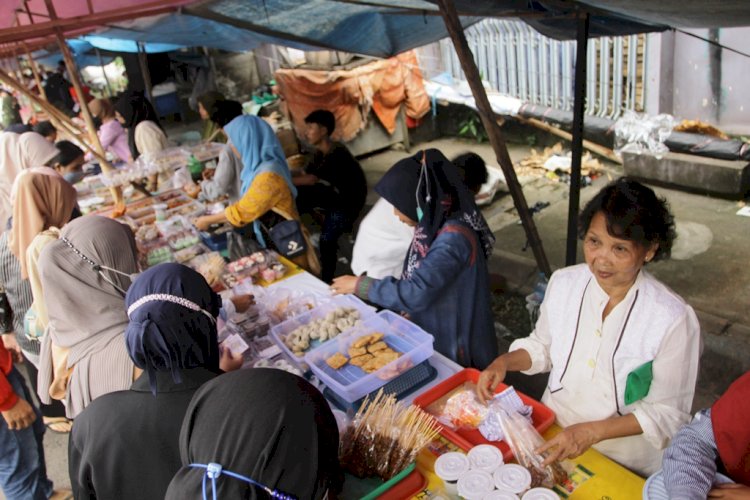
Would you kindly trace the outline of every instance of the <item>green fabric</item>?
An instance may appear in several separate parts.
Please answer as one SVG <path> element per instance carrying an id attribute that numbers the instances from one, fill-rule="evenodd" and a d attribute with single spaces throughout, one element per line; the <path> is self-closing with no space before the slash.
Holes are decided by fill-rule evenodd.
<path id="1" fill-rule="evenodd" d="M 627 405 L 633 404 L 648 395 L 653 377 L 652 368 L 653 362 L 649 361 L 630 372 L 627 377 L 624 400 Z"/>
<path id="2" fill-rule="evenodd" d="M 227 139 L 225 134 L 223 132 L 219 132 L 215 137 L 213 133 L 220 129 L 213 121 L 209 120 L 203 120 L 203 126 L 201 132 L 201 140 L 206 141 L 213 136 L 213 138 L 211 142 L 226 143 Z"/>

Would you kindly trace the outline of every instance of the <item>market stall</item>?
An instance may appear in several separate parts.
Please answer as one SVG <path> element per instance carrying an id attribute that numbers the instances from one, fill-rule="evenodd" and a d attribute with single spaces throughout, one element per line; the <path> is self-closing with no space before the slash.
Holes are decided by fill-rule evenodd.
<path id="1" fill-rule="evenodd" d="M 448 497 L 483 498 L 497 489 L 512 490 L 518 499 L 527 489 L 546 485 L 547 489 L 533 489 L 522 498 L 597 498 L 639 494 L 645 481 L 593 450 L 551 468 L 541 467 L 533 448 L 559 431 L 554 414 L 544 405 L 512 390 L 498 389 L 497 401 L 511 401 L 521 420 L 514 422 L 500 420 L 488 428 L 494 405 L 485 406 L 476 401 L 474 386 L 480 372 L 463 368 L 433 350 L 433 336 L 407 319 L 388 310 L 379 311 L 354 296 L 332 296 L 327 284 L 274 252 L 265 249 L 227 263 L 226 225 L 201 233 L 192 226 L 192 219 L 211 210 L 223 210 L 223 205 L 205 204 L 186 195 L 179 185 L 191 182 L 191 168 L 213 162 L 221 147 L 209 144 L 186 149 L 174 148 L 146 157 L 129 168 L 91 177 L 78 185 L 81 209 L 117 218 L 134 230 L 142 269 L 164 262 L 179 262 L 196 269 L 223 298 L 252 294 L 255 303 L 242 310 L 228 310 L 219 322 L 219 340 L 222 347 L 243 358 L 243 368 L 274 367 L 306 377 L 324 393 L 340 423 L 342 443 L 360 443 L 344 450 L 341 458 L 347 473 L 342 498 L 421 498 Z M 148 198 L 126 186 L 138 178 L 158 173 L 164 190 Z M 113 186 L 126 187 L 127 201 L 124 213 L 115 212 L 108 188 Z M 477 468 L 471 460 L 489 449 L 490 463 Z M 520 436 L 537 436 L 522 446 Z M 366 433 L 380 425 L 380 430 L 371 436 Z"/>

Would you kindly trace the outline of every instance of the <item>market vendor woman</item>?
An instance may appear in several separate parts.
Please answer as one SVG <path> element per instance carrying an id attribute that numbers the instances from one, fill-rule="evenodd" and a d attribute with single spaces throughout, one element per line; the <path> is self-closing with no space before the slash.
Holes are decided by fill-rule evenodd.
<path id="1" fill-rule="evenodd" d="M 362 298 L 386 308 L 407 313 L 411 320 L 435 337 L 435 350 L 464 366 L 485 368 L 498 354 L 491 308 L 487 262 L 495 240 L 474 201 L 474 197 L 461 179 L 458 169 L 438 150 L 430 149 L 394 164 L 374 189 L 394 207 L 394 213 L 402 222 L 415 228 L 415 235 L 405 260 L 401 280 L 390 277 L 378 280 L 367 277 L 343 276 L 335 279 L 331 288 L 334 293 L 355 293 Z"/>
<path id="2" fill-rule="evenodd" d="M 578 456 L 592 446 L 605 455 L 641 475 L 650 475 L 660 467 L 663 450 L 681 425 L 689 420 L 696 382 L 701 345 L 699 324 L 692 308 L 681 298 L 642 268 L 647 263 L 669 257 L 675 235 L 673 218 L 664 200 L 658 198 L 653 190 L 633 180 L 622 178 L 604 187 L 584 208 L 579 219 L 579 234 L 583 241 L 585 263 L 558 270 L 551 277 L 535 328 L 530 336 L 512 343 L 509 352 L 498 357 L 481 375 L 478 384 L 479 396 L 486 399 L 511 370 L 527 374 L 550 373 L 542 402 L 555 411 L 558 423 L 566 429 L 537 451 L 549 453 L 547 461 Z"/>

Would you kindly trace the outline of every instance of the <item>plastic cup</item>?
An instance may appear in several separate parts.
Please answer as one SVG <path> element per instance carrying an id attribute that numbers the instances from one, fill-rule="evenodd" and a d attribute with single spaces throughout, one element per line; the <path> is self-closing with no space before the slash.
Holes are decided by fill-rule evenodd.
<path id="1" fill-rule="evenodd" d="M 522 500 L 559 500 L 559 495 L 552 490 L 546 488 L 540 487 L 532 488 L 523 495 Z"/>
<path id="2" fill-rule="evenodd" d="M 469 470 L 460 477 L 457 482 L 457 486 L 458 494 L 463 498 L 467 500 L 483 500 L 485 495 L 492 492 L 494 488 L 494 482 L 492 476 L 487 472 L 479 470 Z"/>
<path id="3" fill-rule="evenodd" d="M 166 220 L 167 216 L 167 204 L 154 204 L 153 207 L 154 212 L 155 220 L 162 221 Z"/>
<path id="4" fill-rule="evenodd" d="M 499 449 L 494 446 L 486 444 L 482 444 L 474 447 L 468 452 L 468 456 L 470 463 L 472 469 L 485 471 L 491 474 L 504 463 L 503 457 Z"/>
<path id="5" fill-rule="evenodd" d="M 457 482 L 460 477 L 469 470 L 470 464 L 466 455 L 459 452 L 448 452 L 438 457 L 434 465 L 434 470 L 437 476 L 444 482 L 446 493 L 455 496 L 458 494 L 457 487 Z"/>
<path id="6" fill-rule="evenodd" d="M 518 494 L 522 493 L 529 489 L 531 482 L 531 473 L 524 467 L 517 464 L 505 464 L 497 469 L 493 475 L 494 483 L 498 489 Z"/>
<path id="7" fill-rule="evenodd" d="M 514 493 L 499 490 L 495 490 L 485 495 L 482 500 L 519 500 L 519 497 Z"/>

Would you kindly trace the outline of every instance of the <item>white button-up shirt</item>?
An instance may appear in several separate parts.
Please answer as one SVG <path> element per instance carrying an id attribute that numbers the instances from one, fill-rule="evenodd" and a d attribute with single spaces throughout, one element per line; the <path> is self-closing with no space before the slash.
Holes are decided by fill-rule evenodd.
<path id="1" fill-rule="evenodd" d="M 660 468 L 663 449 L 680 426 L 689 420 L 701 347 L 699 326 L 692 308 L 686 305 L 686 313 L 673 323 L 665 334 L 653 362 L 653 379 L 647 397 L 633 404 L 633 412 L 644 432 L 640 435 L 606 440 L 594 445 L 597 450 L 641 475 L 649 475 Z M 577 335 L 564 376 L 562 389 L 552 393 L 547 389 L 541 400 L 556 413 L 558 423 L 564 427 L 579 423 L 601 420 L 618 416 L 613 380 L 613 356 L 634 301 L 636 292 L 645 280 L 656 280 L 650 274 L 641 272 L 624 299 L 602 320 L 603 312 L 610 298 L 593 278 L 583 295 Z M 550 326 L 554 321 L 543 302 L 540 317 L 530 337 L 514 341 L 509 350 L 526 349 L 532 360 L 532 366 L 525 374 L 548 372 L 552 367 L 549 345 L 557 340 L 550 335 Z M 570 292 L 556 287 L 553 278 L 547 289 L 547 295 Z M 623 379 L 617 385 L 626 386 Z M 645 307 L 658 307 L 646 303 Z M 577 314 L 577 310 L 567 313 Z"/>

